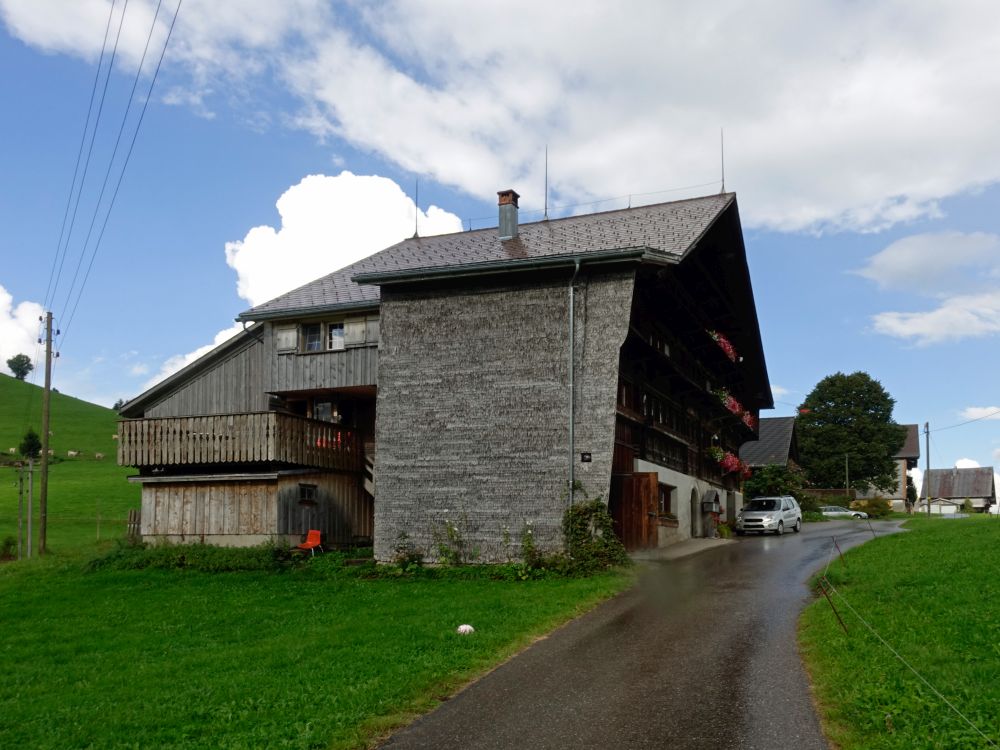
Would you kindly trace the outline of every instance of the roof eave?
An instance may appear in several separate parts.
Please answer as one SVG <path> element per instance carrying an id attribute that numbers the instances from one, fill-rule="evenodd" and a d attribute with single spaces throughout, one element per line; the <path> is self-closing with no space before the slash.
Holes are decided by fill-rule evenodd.
<path id="1" fill-rule="evenodd" d="M 336 313 L 376 309 L 379 307 L 380 301 L 378 298 L 361 302 L 355 302 L 320 305 L 301 306 L 293 308 L 287 308 L 279 310 L 254 313 L 252 309 L 239 314 L 235 319 L 238 322 L 245 322 L 270 321 Z"/>
<path id="2" fill-rule="evenodd" d="M 600 252 L 569 253 L 564 255 L 525 259 L 418 268 L 386 272 L 363 273 L 350 277 L 355 283 L 367 285 L 387 285 L 436 280 L 525 272 L 551 269 L 585 263 L 589 265 L 604 265 L 652 260 L 650 249 L 646 247 L 636 247 Z M 656 261 L 670 262 L 657 254 Z"/>

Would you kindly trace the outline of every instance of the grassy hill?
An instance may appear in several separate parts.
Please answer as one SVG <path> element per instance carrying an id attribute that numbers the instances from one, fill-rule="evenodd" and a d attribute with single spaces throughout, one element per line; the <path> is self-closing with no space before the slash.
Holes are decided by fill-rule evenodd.
<path id="1" fill-rule="evenodd" d="M 100 533 L 102 539 L 122 535 L 128 509 L 139 507 L 139 487 L 126 482 L 125 477 L 136 472 L 116 465 L 116 414 L 113 410 L 61 394 L 52 393 L 49 446 L 54 452 L 49 477 L 48 550 L 54 553 L 75 550 L 91 545 L 97 540 L 99 515 L 101 520 Z M 0 374 L 0 539 L 17 534 L 18 470 L 11 465 L 17 457 L 10 455 L 9 450 L 19 445 L 28 426 L 41 435 L 42 387 Z M 35 474 L 35 525 L 37 546 L 37 524 L 39 476 Z M 80 455 L 72 458 L 67 455 L 69 451 L 78 451 Z"/>

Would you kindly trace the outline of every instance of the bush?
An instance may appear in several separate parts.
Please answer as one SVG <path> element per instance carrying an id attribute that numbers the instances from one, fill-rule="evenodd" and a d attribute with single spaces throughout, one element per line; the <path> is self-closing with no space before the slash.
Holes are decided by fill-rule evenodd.
<path id="1" fill-rule="evenodd" d="M 8 535 L 0 543 L 0 560 L 10 560 L 15 559 L 17 547 L 17 540 L 15 537 Z"/>
<path id="2" fill-rule="evenodd" d="M 268 542 L 258 546 L 242 548 L 216 546 L 204 544 L 160 544 L 152 545 L 120 539 L 114 548 L 105 555 L 90 561 L 86 567 L 92 571 L 104 569 L 120 570 L 157 569 L 183 569 L 204 572 L 228 572 L 277 570 L 292 565 L 292 554 L 287 542 Z"/>
<path id="3" fill-rule="evenodd" d="M 853 508 L 866 512 L 870 518 L 880 519 L 887 518 L 892 512 L 891 504 L 886 498 L 873 498 L 871 499 L 856 501 L 850 505 Z"/>
<path id="4" fill-rule="evenodd" d="M 625 548 L 614 533 L 612 519 L 603 501 L 599 498 L 571 506 L 564 514 L 563 523 L 563 534 L 570 567 L 577 573 L 590 573 L 616 566 L 627 565 L 629 561 Z"/>

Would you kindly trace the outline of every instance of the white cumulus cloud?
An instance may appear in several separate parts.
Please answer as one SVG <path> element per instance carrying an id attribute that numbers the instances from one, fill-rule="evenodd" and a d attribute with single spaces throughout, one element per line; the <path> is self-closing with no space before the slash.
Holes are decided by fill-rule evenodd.
<path id="1" fill-rule="evenodd" d="M 1000 406 L 987 406 L 983 407 L 968 407 L 961 412 L 962 417 L 969 420 L 978 420 L 982 419 L 993 420 L 1000 420 Z"/>
<path id="2" fill-rule="evenodd" d="M 287 190 L 276 202 L 281 219 L 281 227 L 261 226 L 252 228 L 242 240 L 226 243 L 226 262 L 238 273 L 237 294 L 254 306 L 347 265 L 412 235 L 415 227 L 415 204 L 393 180 L 377 176 L 361 176 L 345 171 L 336 176 L 310 175 Z M 431 206 L 417 218 L 421 236 L 461 231 L 462 223 L 457 216 Z"/>
<path id="3" fill-rule="evenodd" d="M 44 315 L 44 309 L 38 302 L 22 301 L 15 305 L 12 294 L 0 284 L 0 367 L 6 370 L 6 360 L 17 354 L 25 354 L 32 358 L 33 362 L 37 367 L 39 363 L 35 362 L 38 336 L 40 329 L 39 318 Z"/>
<path id="4" fill-rule="evenodd" d="M 717 191 L 720 174 L 719 129 L 725 128 L 727 186 L 739 190 L 745 223 L 784 230 L 838 228 L 872 230 L 939 213 L 938 201 L 1000 180 L 1000 157 L 993 126 L 1000 114 L 1000 66 L 983 63 L 1000 58 L 1000 4 L 974 0 L 935 3 L 892 0 L 876 3 L 803 3 L 790 0 L 721 0 L 708 4 L 579 2 L 567 7 L 526 0 L 491 3 L 386 1 L 374 4 L 332 4 L 318 0 L 187 0 L 181 10 L 163 76 L 168 100 L 206 114 L 230 103 L 284 108 L 249 120 L 285 123 L 378 155 L 401 167 L 482 197 L 502 187 L 518 187 L 526 207 L 540 207 L 544 146 L 550 146 L 550 186 L 554 200 L 565 203 L 699 185 L 695 192 Z M 11 33 L 36 48 L 97 59 L 110 0 L 0 0 L 0 15 Z M 122 65 L 137 61 L 154 8 L 153 0 L 131 0 L 123 28 Z M 274 90 L 288 91 L 296 102 L 272 102 Z M 157 30 L 161 39 L 168 19 L 162 17 Z"/>
<path id="5" fill-rule="evenodd" d="M 980 468 L 981 466 L 979 462 L 973 459 L 965 458 L 961 458 L 956 460 L 954 466 L 959 469 L 970 468 Z"/>
<path id="6" fill-rule="evenodd" d="M 244 328 L 240 323 L 216 333 L 212 343 L 201 346 L 190 352 L 183 354 L 174 355 L 166 359 L 161 366 L 159 371 L 142 386 L 144 391 L 195 361 L 213 349 L 222 344 L 241 332 Z"/>

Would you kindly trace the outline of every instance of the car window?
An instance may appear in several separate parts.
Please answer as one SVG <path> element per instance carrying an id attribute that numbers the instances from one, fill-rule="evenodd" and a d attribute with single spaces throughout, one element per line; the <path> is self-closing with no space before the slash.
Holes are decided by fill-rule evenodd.
<path id="1" fill-rule="evenodd" d="M 745 509 L 753 511 L 772 511 L 778 509 L 778 505 L 776 500 L 772 498 L 759 498 L 750 501 L 745 507 Z"/>

